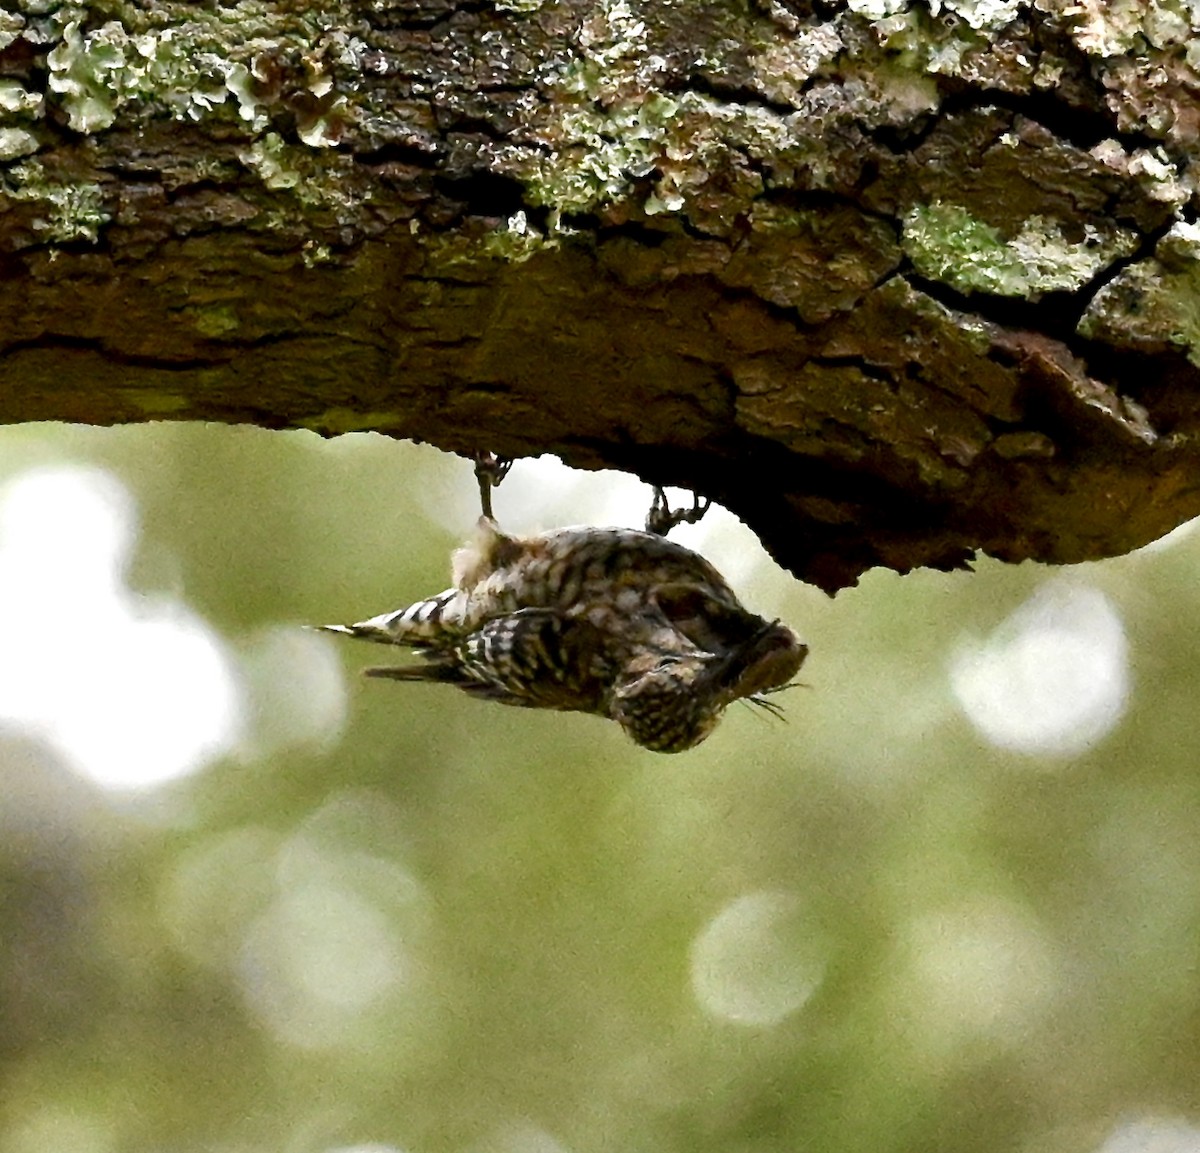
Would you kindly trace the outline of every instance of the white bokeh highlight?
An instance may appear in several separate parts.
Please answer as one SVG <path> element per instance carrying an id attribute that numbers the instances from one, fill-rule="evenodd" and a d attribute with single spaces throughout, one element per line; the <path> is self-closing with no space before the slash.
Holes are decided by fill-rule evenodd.
<path id="1" fill-rule="evenodd" d="M 1086 750 L 1107 735 L 1124 715 L 1130 688 L 1126 636 L 1120 615 L 1106 596 L 1097 588 L 1057 579 L 1043 586 L 984 640 L 963 645 L 950 664 L 950 682 L 954 696 L 969 721 L 991 744 L 1025 754 L 1069 756 Z"/>
<path id="2" fill-rule="evenodd" d="M 826 945 L 823 937 L 811 927 L 802 902 L 794 895 L 783 891 L 762 890 L 739 896 L 720 910 L 695 938 L 691 952 L 690 976 L 693 994 L 702 1010 L 716 1019 L 747 1026 L 774 1026 L 801 1008 L 819 987 L 825 970 Z"/>
<path id="3" fill-rule="evenodd" d="M 429 1009 L 426 966 L 421 959 L 429 926 L 429 901 L 421 883 L 394 853 L 404 838 L 402 817 L 380 796 L 347 792 L 336 794 L 275 848 L 265 863 L 266 887 L 228 962 L 248 1008 L 271 1033 L 288 1044 L 315 1050 L 377 1043 L 380 1028 L 395 1041 L 395 1029 L 408 1029 L 409 1041 L 417 1042 L 422 1017 Z M 265 847 L 260 837 L 245 846 L 253 853 Z M 368 851 L 372 843 L 387 853 Z"/>
<path id="4" fill-rule="evenodd" d="M 1098 1149 L 1098 1153 L 1200 1153 L 1200 1126 L 1177 1119 L 1157 1118 L 1137 1118 L 1120 1123 Z"/>
<path id="5" fill-rule="evenodd" d="M 12 1119 L 5 1126 L 3 1147 L 6 1153 L 93 1153 L 116 1153 L 118 1146 L 109 1121 L 97 1108 L 84 1105 L 77 1099 L 57 1100 L 48 1090 L 44 1102 L 34 1112 Z"/>
<path id="6" fill-rule="evenodd" d="M 264 759 L 285 750 L 303 748 L 321 751 L 335 746 L 342 734 L 347 717 L 348 691 L 340 650 L 328 635 L 294 626 L 273 626 L 257 633 L 238 649 L 240 678 L 244 699 L 244 725 L 237 753 L 246 760 Z"/>
<path id="7" fill-rule="evenodd" d="M 405 1153 L 400 1147 L 388 1144 L 369 1143 L 344 1146 L 338 1146 L 328 1149 L 325 1153 Z"/>
<path id="8" fill-rule="evenodd" d="M 515 1123 L 499 1127 L 485 1138 L 469 1147 L 469 1153 L 570 1153 L 567 1147 L 545 1129 L 529 1123 Z"/>
<path id="9" fill-rule="evenodd" d="M 1022 906 L 993 895 L 979 895 L 926 913 L 910 921 L 900 943 L 901 954 L 892 967 L 906 985 L 898 1000 L 918 1008 L 921 1021 L 931 1038 L 943 1045 L 983 1038 L 999 1041 L 1034 1025 L 1059 989 L 1060 965 L 1049 937 Z"/>
<path id="10" fill-rule="evenodd" d="M 107 788 L 128 789 L 158 784 L 191 773 L 233 748 L 240 725 L 238 690 L 231 660 L 213 629 L 180 602 L 139 597 L 124 585 L 125 568 L 135 536 L 135 511 L 131 495 L 109 474 L 96 468 L 64 465 L 34 468 L 18 476 L 0 490 L 0 718 L 0 725 L 48 741 L 76 771 Z"/>
<path id="11" fill-rule="evenodd" d="M 252 924 L 244 942 L 242 985 L 250 1004 L 279 1036 L 302 1046 L 317 1046 L 341 1039 L 341 1030 L 393 993 L 409 965 L 404 946 L 382 909 L 355 892 L 352 886 L 314 877 L 280 894 Z"/>

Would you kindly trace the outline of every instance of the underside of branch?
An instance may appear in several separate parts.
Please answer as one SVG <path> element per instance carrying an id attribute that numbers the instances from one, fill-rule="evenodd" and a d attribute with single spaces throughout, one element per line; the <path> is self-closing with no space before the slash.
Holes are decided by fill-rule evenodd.
<path id="1" fill-rule="evenodd" d="M 462 452 L 553 453 L 580 467 L 615 467 L 703 493 L 745 518 L 781 565 L 832 592 L 871 567 L 960 566 L 976 554 L 1064 563 L 1127 552 L 1200 512 L 1200 229 L 1195 225 L 1200 31 L 1152 6 L 1087 6 L 1056 0 L 691 3 L 684 0 L 214 4 L 27 1 L 0 20 L 0 421 L 212 420 L 338 432 L 369 429 Z"/>

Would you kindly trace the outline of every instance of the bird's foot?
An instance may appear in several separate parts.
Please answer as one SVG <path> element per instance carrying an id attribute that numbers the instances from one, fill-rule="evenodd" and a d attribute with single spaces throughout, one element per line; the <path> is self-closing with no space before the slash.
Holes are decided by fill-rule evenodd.
<path id="1" fill-rule="evenodd" d="M 658 535 L 665 536 L 680 523 L 695 524 L 704 516 L 711 504 L 710 500 L 693 493 L 693 504 L 691 509 L 671 509 L 662 486 L 654 486 L 654 495 L 651 507 L 647 515 L 645 525 L 646 531 Z"/>
<path id="2" fill-rule="evenodd" d="M 492 490 L 502 482 L 512 466 L 513 460 L 490 452 L 480 451 L 475 454 L 475 475 L 479 486 L 482 515 L 489 520 L 494 520 L 491 495 Z"/>

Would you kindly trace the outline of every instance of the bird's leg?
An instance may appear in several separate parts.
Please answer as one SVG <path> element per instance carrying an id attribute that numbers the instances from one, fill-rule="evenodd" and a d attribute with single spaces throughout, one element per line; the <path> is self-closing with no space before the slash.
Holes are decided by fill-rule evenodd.
<path id="1" fill-rule="evenodd" d="M 479 486 L 482 515 L 489 520 L 494 519 L 492 505 L 491 490 L 500 484 L 511 468 L 512 460 L 490 452 L 479 451 L 475 455 L 475 475 Z"/>
<path id="2" fill-rule="evenodd" d="M 704 516 L 711 504 L 709 498 L 702 498 L 693 491 L 693 507 L 689 510 L 681 509 L 671 510 L 663 487 L 655 485 L 652 505 L 647 515 L 645 525 L 646 531 L 665 537 L 679 523 L 695 524 Z"/>

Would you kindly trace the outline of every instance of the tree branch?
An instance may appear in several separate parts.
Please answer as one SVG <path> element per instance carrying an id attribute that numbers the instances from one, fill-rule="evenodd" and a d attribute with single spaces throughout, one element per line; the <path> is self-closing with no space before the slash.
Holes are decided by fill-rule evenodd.
<path id="1" fill-rule="evenodd" d="M 0 360 L 0 420 L 223 420 L 332 433 L 367 428 L 461 452 L 557 453 L 571 465 L 616 467 L 702 492 L 743 516 L 782 565 L 832 592 L 871 567 L 956 566 L 979 550 L 1010 560 L 1076 561 L 1127 552 L 1200 512 L 1200 344 L 1196 29 L 1056 1 L 944 5 L 942 15 L 876 0 L 715 5 L 654 0 L 264 4 L 232 6 L 111 1 L 0 14 Z"/>

